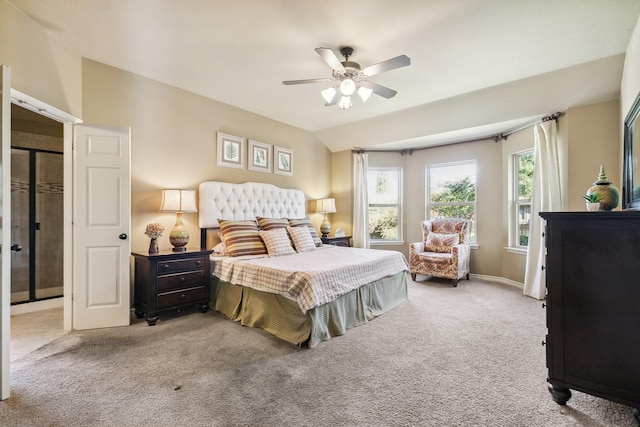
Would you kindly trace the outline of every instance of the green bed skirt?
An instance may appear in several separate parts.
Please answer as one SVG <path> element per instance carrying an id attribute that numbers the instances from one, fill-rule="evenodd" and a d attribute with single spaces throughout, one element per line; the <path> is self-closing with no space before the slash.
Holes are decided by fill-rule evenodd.
<path id="1" fill-rule="evenodd" d="M 324 340 L 328 340 L 333 336 L 343 335 L 347 329 L 361 325 L 395 307 L 407 299 L 407 272 L 401 272 L 395 275 L 384 278 L 360 287 L 340 297 L 332 302 L 309 310 L 306 314 L 302 313 L 296 301 L 283 296 L 269 293 L 220 281 L 215 276 L 212 280 L 212 295 L 214 299 L 212 306 L 219 312 L 245 326 L 258 327 L 290 343 L 299 345 L 306 344 L 311 348 Z"/>

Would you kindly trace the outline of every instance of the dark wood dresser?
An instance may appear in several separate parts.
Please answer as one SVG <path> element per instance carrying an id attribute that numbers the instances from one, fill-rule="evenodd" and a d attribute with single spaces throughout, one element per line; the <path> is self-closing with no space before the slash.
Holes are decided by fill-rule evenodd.
<path id="1" fill-rule="evenodd" d="M 195 249 L 189 249 L 181 252 L 161 251 L 157 254 L 142 253 L 133 253 L 135 261 L 134 298 L 135 315 L 139 318 L 145 317 L 150 326 L 156 325 L 157 314 L 162 311 L 178 309 L 191 305 L 198 305 L 201 312 L 205 313 L 209 310 L 210 292 L 210 255 L 213 250 Z"/>
<path id="2" fill-rule="evenodd" d="M 572 389 L 618 402 L 633 407 L 634 418 L 640 422 L 640 212 L 632 211 L 612 212 L 566 212 L 540 213 L 541 217 L 546 220 L 545 239 L 547 253 L 545 262 L 547 291 L 546 306 L 547 329 L 546 350 L 549 390 L 555 402 L 563 406 L 571 396 Z"/>

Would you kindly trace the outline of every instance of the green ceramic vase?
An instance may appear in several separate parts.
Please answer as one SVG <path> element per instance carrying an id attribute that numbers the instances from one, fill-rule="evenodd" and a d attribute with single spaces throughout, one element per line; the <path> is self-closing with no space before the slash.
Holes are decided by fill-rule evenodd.
<path id="1" fill-rule="evenodd" d="M 619 190 L 608 180 L 603 166 L 601 164 L 600 168 L 598 178 L 588 190 L 586 195 L 595 194 L 599 195 L 600 211 L 610 211 L 616 208 L 619 203 Z"/>

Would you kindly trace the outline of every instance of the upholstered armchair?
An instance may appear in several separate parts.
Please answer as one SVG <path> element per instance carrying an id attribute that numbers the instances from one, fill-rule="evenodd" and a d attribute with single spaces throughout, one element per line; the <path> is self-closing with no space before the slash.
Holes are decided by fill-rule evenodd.
<path id="1" fill-rule="evenodd" d="M 469 280 L 470 236 L 471 220 L 457 218 L 455 219 L 435 219 L 422 222 L 423 241 L 410 244 L 409 260 L 411 277 L 415 282 L 417 273 L 437 277 L 451 279 L 455 288 L 459 279 L 465 277 Z"/>

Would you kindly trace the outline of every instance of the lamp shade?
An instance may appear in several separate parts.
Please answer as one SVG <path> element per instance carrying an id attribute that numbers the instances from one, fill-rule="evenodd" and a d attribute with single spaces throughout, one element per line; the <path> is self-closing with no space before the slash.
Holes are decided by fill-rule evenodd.
<path id="1" fill-rule="evenodd" d="M 334 213 L 336 212 L 335 203 L 335 199 L 333 198 L 323 198 L 325 199 L 320 199 L 316 200 L 316 213 Z"/>
<path id="2" fill-rule="evenodd" d="M 165 212 L 197 212 L 196 199 L 195 190 L 167 189 L 162 189 L 162 199 L 160 211 Z"/>

